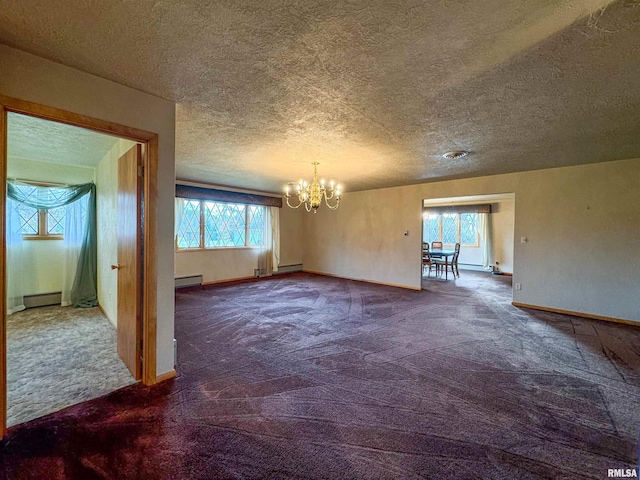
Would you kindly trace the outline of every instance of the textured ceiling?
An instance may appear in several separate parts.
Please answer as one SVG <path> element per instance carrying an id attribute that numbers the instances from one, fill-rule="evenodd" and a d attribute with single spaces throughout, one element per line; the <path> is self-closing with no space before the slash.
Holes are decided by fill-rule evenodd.
<path id="1" fill-rule="evenodd" d="M 13 113 L 9 113 L 7 126 L 8 138 L 7 152 L 9 157 L 94 168 L 103 157 L 117 142 L 118 138 L 88 130 L 64 124 Z"/>
<path id="2" fill-rule="evenodd" d="M 369 188 L 640 157 L 640 0 L 535 0 L 432 1 L 416 0 L 296 0 L 228 1 L 176 0 L 136 1 L 94 0 L 76 1 L 4 0 L 0 12 L 0 42 L 177 102 L 176 169 L 180 179 L 278 192 L 286 181 L 310 177 L 312 161 L 320 161 L 320 174 L 343 181 L 347 191 Z M 442 159 L 441 153 L 457 149 L 472 150 L 470 156 L 454 161 Z"/>

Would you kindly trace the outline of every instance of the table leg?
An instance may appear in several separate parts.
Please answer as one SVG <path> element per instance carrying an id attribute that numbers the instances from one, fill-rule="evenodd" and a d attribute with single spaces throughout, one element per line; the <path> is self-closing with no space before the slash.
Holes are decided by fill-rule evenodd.
<path id="1" fill-rule="evenodd" d="M 445 280 L 448 280 L 448 257 L 445 257 Z"/>

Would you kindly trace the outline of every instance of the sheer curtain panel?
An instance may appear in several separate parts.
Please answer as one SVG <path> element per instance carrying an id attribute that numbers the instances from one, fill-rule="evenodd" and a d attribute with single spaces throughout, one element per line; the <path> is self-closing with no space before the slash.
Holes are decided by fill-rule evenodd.
<path id="1" fill-rule="evenodd" d="M 21 218 L 19 212 L 19 203 L 7 197 L 6 208 L 6 278 L 7 314 L 10 315 L 14 313 L 25 309 L 24 300 L 24 278 L 23 274 L 24 268 L 23 237 L 21 229 Z"/>

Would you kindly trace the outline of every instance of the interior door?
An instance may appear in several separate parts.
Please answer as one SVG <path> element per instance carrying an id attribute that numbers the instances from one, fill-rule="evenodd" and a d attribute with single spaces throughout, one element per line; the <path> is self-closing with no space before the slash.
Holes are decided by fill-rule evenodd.
<path id="1" fill-rule="evenodd" d="M 111 267 L 117 270 L 118 279 L 117 298 L 118 303 L 117 314 L 117 335 L 118 353 L 121 358 L 135 379 L 141 379 L 141 357 L 142 351 L 140 326 L 141 306 L 141 270 L 140 266 L 141 240 L 141 230 L 142 154 L 141 145 L 137 144 L 118 159 L 118 191 L 117 230 L 118 264 Z"/>

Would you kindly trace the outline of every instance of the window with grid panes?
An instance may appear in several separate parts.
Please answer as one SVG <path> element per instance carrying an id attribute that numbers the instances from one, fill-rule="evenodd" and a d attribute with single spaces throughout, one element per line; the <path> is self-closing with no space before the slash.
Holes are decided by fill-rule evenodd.
<path id="1" fill-rule="evenodd" d="M 66 207 L 59 207 L 46 210 L 33 208 L 23 204 L 19 204 L 18 209 L 21 220 L 21 231 L 25 239 L 59 239 L 63 238 L 66 213 Z M 60 194 L 64 193 L 63 189 L 52 187 L 48 189 L 48 194 L 57 199 Z M 36 187 L 27 185 L 22 185 L 15 187 L 22 189 L 27 196 L 32 189 L 35 193 Z M 83 208 L 83 218 L 86 214 L 86 208 Z"/>
<path id="2" fill-rule="evenodd" d="M 441 241 L 446 245 L 452 245 L 459 242 L 461 246 L 474 247 L 479 245 L 479 217 L 477 213 L 467 213 L 461 214 L 449 213 L 443 214 L 430 214 L 423 219 L 423 238 L 425 242 Z"/>
<path id="3" fill-rule="evenodd" d="M 257 247 L 263 244 L 264 206 L 259 206 L 187 199 L 181 199 L 184 207 L 182 220 L 177 236 L 177 248 L 185 250 L 192 249 L 206 249 L 236 247 Z"/>

